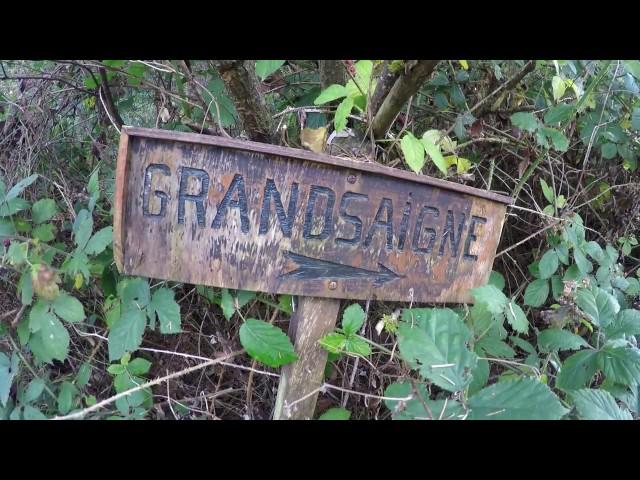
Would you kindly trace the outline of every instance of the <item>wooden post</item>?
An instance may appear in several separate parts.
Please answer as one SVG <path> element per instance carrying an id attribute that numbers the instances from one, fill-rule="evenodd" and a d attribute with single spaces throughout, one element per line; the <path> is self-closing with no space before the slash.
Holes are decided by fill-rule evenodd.
<path id="1" fill-rule="evenodd" d="M 274 420 L 308 420 L 313 418 L 319 391 L 301 401 L 297 401 L 322 386 L 327 356 L 327 351 L 318 345 L 318 340 L 332 331 L 335 327 L 340 306 L 340 300 L 300 296 L 291 320 L 289 331 L 289 335 L 293 342 L 300 360 L 282 367 L 274 414 Z"/>

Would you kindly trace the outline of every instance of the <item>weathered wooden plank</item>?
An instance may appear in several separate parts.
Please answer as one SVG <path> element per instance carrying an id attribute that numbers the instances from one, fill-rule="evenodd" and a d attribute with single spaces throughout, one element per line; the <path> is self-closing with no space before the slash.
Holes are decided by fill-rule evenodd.
<path id="1" fill-rule="evenodd" d="M 290 323 L 289 334 L 300 360 L 282 367 L 278 392 L 273 416 L 274 420 L 310 420 L 313 416 L 318 395 L 317 389 L 322 385 L 327 356 L 327 351 L 318 345 L 318 341 L 333 330 L 335 326 L 340 306 L 340 300 L 309 297 L 300 297 Z"/>
<path id="2" fill-rule="evenodd" d="M 128 274 L 229 288 L 320 297 L 427 302 L 470 303 L 469 289 L 487 282 L 502 229 L 508 197 L 391 168 L 294 149 L 209 136 L 124 127 L 118 166 L 116 205 L 114 231 L 116 258 L 121 258 L 118 268 Z"/>

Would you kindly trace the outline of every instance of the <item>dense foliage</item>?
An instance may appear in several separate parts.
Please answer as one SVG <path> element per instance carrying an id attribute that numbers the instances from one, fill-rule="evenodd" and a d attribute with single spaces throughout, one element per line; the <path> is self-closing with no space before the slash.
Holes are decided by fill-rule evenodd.
<path id="1" fill-rule="evenodd" d="M 638 419 L 640 374 L 640 284 L 637 253 L 640 201 L 637 162 L 640 128 L 640 61 L 413 61 L 409 60 L 285 61 L 0 61 L 0 419 L 97 418 L 271 418 L 280 367 L 299 358 L 285 332 L 293 306 L 293 298 L 120 276 L 113 261 L 112 222 L 114 171 L 120 127 L 124 124 L 247 138 L 369 160 L 513 196 L 489 283 L 472 290 L 475 304 L 443 306 L 345 302 L 338 327 L 319 342 L 330 353 L 315 417 L 330 419 Z"/>

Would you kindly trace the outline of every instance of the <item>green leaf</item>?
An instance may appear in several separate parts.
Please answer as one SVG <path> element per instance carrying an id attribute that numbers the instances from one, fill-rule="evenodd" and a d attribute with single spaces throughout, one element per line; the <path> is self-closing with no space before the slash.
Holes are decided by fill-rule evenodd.
<path id="1" fill-rule="evenodd" d="M 88 210 L 82 209 L 77 215 L 73 225 L 74 238 L 77 246 L 80 250 L 83 250 L 90 238 L 93 227 L 93 220 L 91 215 Z"/>
<path id="2" fill-rule="evenodd" d="M 632 348 L 618 347 L 615 348 L 607 347 L 598 353 L 598 365 L 603 371 L 606 377 L 615 382 L 625 385 L 630 385 L 636 383 L 640 383 L 640 351 Z"/>
<path id="3" fill-rule="evenodd" d="M 633 75 L 636 79 L 640 80 L 640 61 L 636 60 L 629 60 L 624 62 L 627 71 Z"/>
<path id="4" fill-rule="evenodd" d="M 498 272 L 494 271 L 492 271 L 489 278 L 489 284 L 492 285 L 497 288 L 501 291 L 504 290 L 505 284 L 505 280 L 502 274 Z"/>
<path id="5" fill-rule="evenodd" d="M 513 358 L 516 356 L 516 352 L 506 343 L 495 337 L 486 335 L 477 342 L 475 346 L 480 349 L 490 356 L 502 358 Z"/>
<path id="6" fill-rule="evenodd" d="M 58 406 L 58 410 L 60 414 L 67 414 L 73 407 L 73 396 L 77 393 L 77 389 L 72 383 L 68 382 L 63 382 L 60 387 L 57 400 Z"/>
<path id="7" fill-rule="evenodd" d="M 545 279 L 537 279 L 530 283 L 527 287 L 524 294 L 524 304 L 529 306 L 538 307 L 542 306 L 546 301 L 548 297 L 549 293 L 549 281 Z"/>
<path id="8" fill-rule="evenodd" d="M 315 99 L 314 104 L 319 105 L 327 103 L 340 98 L 347 97 L 348 93 L 347 89 L 341 85 L 335 84 L 331 85 L 321 92 L 321 94 Z"/>
<path id="9" fill-rule="evenodd" d="M 606 258 L 604 252 L 598 243 L 594 241 L 589 241 L 584 245 L 584 249 L 586 253 L 590 255 L 596 262 L 601 263 L 605 262 Z"/>
<path id="10" fill-rule="evenodd" d="M 7 192 L 3 201 L 8 202 L 15 198 L 19 195 L 39 177 L 39 174 L 34 174 L 22 180 L 17 183 Z"/>
<path id="11" fill-rule="evenodd" d="M 151 366 L 151 362 L 145 359 L 138 357 L 131 361 L 126 367 L 126 369 L 131 375 L 140 376 L 147 374 Z"/>
<path id="12" fill-rule="evenodd" d="M 479 359 L 475 368 L 472 372 L 473 379 L 468 388 L 468 394 L 472 395 L 483 388 L 487 383 L 489 379 L 490 372 L 490 368 L 489 363 L 486 359 Z M 477 349 L 476 348 L 475 352 L 479 355 L 483 355 L 485 354 Z"/>
<path id="13" fill-rule="evenodd" d="M 287 60 L 257 60 L 255 67 L 256 74 L 263 80 L 264 80 L 280 68 Z"/>
<path id="14" fill-rule="evenodd" d="M 555 199 L 555 195 L 553 191 L 549 185 L 548 185 L 544 179 L 540 179 L 540 182 L 543 193 L 547 201 L 551 204 L 553 204 Z"/>
<path id="15" fill-rule="evenodd" d="M 110 365 L 107 369 L 107 372 L 113 375 L 120 375 L 126 372 L 126 366 L 118 363 L 119 364 L 114 364 Z"/>
<path id="16" fill-rule="evenodd" d="M 632 117 L 632 128 L 635 130 L 640 130 L 640 108 L 636 108 L 633 110 Z"/>
<path id="17" fill-rule="evenodd" d="M 20 279 L 20 283 L 21 303 L 24 305 L 31 305 L 33 298 L 33 281 L 30 270 L 26 270 L 22 275 Z"/>
<path id="18" fill-rule="evenodd" d="M 53 311 L 64 320 L 70 322 L 80 322 L 85 319 L 85 314 L 83 306 L 79 300 L 65 292 L 61 292 L 57 298 L 52 302 Z"/>
<path id="19" fill-rule="evenodd" d="M 351 305 L 345 309 L 342 319 L 342 327 L 344 334 L 348 337 L 355 334 L 359 331 L 363 324 L 365 320 L 365 313 L 361 306 L 357 303 Z"/>
<path id="20" fill-rule="evenodd" d="M 533 133 L 538 127 L 538 120 L 532 113 L 528 112 L 518 112 L 511 115 L 511 121 L 514 126 L 520 129 Z"/>
<path id="21" fill-rule="evenodd" d="M 24 408 L 23 419 L 29 421 L 43 420 L 47 420 L 47 418 L 44 414 L 34 407 L 30 405 L 25 405 Z"/>
<path id="22" fill-rule="evenodd" d="M 55 238 L 55 226 L 51 224 L 42 224 L 33 229 L 32 234 L 33 237 L 36 238 L 42 242 L 49 242 Z"/>
<path id="23" fill-rule="evenodd" d="M 557 270 L 559 265 L 559 259 L 557 254 L 554 249 L 550 249 L 544 254 L 539 263 L 539 273 L 541 279 L 547 279 L 551 277 Z"/>
<path id="24" fill-rule="evenodd" d="M 136 351 L 142 342 L 142 338 L 146 325 L 145 315 L 141 310 L 133 308 L 123 313 L 114 323 L 109 332 L 108 339 L 109 361 L 112 362 L 120 359 L 126 353 Z"/>
<path id="25" fill-rule="evenodd" d="M 588 343 L 581 337 L 568 331 L 555 328 L 549 328 L 539 333 L 537 340 L 540 351 L 544 353 L 561 350 L 578 350 L 583 347 L 587 347 Z"/>
<path id="26" fill-rule="evenodd" d="M 470 290 L 471 295 L 475 298 L 476 303 L 485 305 L 489 311 L 494 315 L 498 315 L 504 312 L 504 310 L 509 302 L 509 299 L 497 288 L 493 285 L 487 285 L 479 287 Z"/>
<path id="27" fill-rule="evenodd" d="M 52 363 L 54 359 L 61 361 L 65 360 L 68 354 L 69 346 L 69 335 L 67 330 L 61 322 L 54 315 L 46 314 L 42 319 L 37 332 L 33 333 L 29 341 L 29 346 L 39 362 L 46 363 Z"/>
<path id="28" fill-rule="evenodd" d="M 470 410 L 468 418 L 476 420 L 558 420 L 568 413 L 567 409 L 563 407 L 556 395 L 551 391 L 549 387 L 533 379 L 528 378 L 519 380 L 500 382 L 485 388 L 469 398 L 468 403 Z"/>
<path id="29" fill-rule="evenodd" d="M 319 417 L 318 420 L 350 420 L 351 412 L 344 408 L 336 407 L 328 410 Z"/>
<path id="30" fill-rule="evenodd" d="M 91 376 L 91 372 L 92 368 L 90 363 L 86 362 L 79 368 L 76 378 L 75 383 L 78 388 L 83 388 L 87 385 L 89 381 Z"/>
<path id="31" fill-rule="evenodd" d="M 231 320 L 235 311 L 235 307 L 232 295 L 227 289 L 222 289 L 221 296 L 221 307 L 223 311 L 223 314 L 227 321 Z"/>
<path id="32" fill-rule="evenodd" d="M 603 390 L 586 389 L 582 389 L 571 392 L 571 396 L 581 419 L 586 420 L 632 420 L 633 418 L 629 412 L 620 408 L 612 395 L 608 392 Z"/>
<path id="33" fill-rule="evenodd" d="M 335 113 L 334 122 L 335 129 L 338 133 L 346 128 L 347 123 L 347 119 L 353 108 L 354 103 L 354 99 L 350 97 L 347 97 L 339 104 L 337 108 Z"/>
<path id="34" fill-rule="evenodd" d="M 409 166 L 414 172 L 419 173 L 422 169 L 425 163 L 425 150 L 422 142 L 411 133 L 407 132 L 401 140 L 400 144 L 405 160 Z"/>
<path id="35" fill-rule="evenodd" d="M 39 200 L 33 204 L 32 209 L 32 220 L 35 224 L 39 224 L 44 222 L 52 218 L 58 211 L 56 204 L 54 200 L 46 198 Z"/>
<path id="36" fill-rule="evenodd" d="M 318 342 L 320 346 L 321 346 L 329 352 L 335 354 L 339 354 L 344 352 L 345 346 L 347 339 L 342 333 L 332 332 L 321 338 Z"/>
<path id="37" fill-rule="evenodd" d="M 368 356 L 372 353 L 370 345 L 366 341 L 361 338 L 355 337 L 347 337 L 344 343 L 344 352 L 362 356 Z"/>
<path id="38" fill-rule="evenodd" d="M 271 367 L 276 368 L 294 361 L 298 359 L 293 347 L 288 337 L 281 329 L 266 322 L 253 319 L 247 319 L 240 328 L 240 342 L 251 357 Z"/>
<path id="39" fill-rule="evenodd" d="M 87 255 L 96 255 L 104 251 L 106 247 L 112 243 L 113 233 L 113 229 L 111 225 L 100 230 L 93 235 L 88 242 L 84 250 Z"/>
<path id="40" fill-rule="evenodd" d="M 558 76 L 554 76 L 552 80 L 552 87 L 553 97 L 556 101 L 560 99 L 564 94 L 566 90 L 566 83 L 562 78 Z"/>
<path id="41" fill-rule="evenodd" d="M 607 339 L 611 340 L 622 337 L 623 335 L 630 336 L 640 335 L 640 310 L 626 309 L 619 312 L 614 320 L 605 328 L 605 332 Z"/>
<path id="42" fill-rule="evenodd" d="M 165 334 L 181 333 L 181 323 L 180 308 L 174 297 L 174 291 L 168 288 L 160 288 L 154 292 L 149 308 L 157 314 L 160 325 L 160 333 Z"/>
<path id="43" fill-rule="evenodd" d="M 0 402 L 4 408 L 6 407 L 9 397 L 12 384 L 14 379 L 18 373 L 19 365 L 19 358 L 16 353 L 12 354 L 11 361 L 8 356 L 2 352 L 0 352 Z"/>
<path id="44" fill-rule="evenodd" d="M 458 402 L 451 400 L 429 400 L 429 394 L 421 383 L 416 385 L 420 398 L 415 394 L 411 383 L 407 382 L 399 382 L 391 384 L 387 387 L 384 393 L 385 398 L 384 403 L 392 413 L 394 420 L 421 420 L 432 419 L 457 420 L 464 417 L 464 411 L 462 407 Z M 399 400 L 390 400 L 391 397 Z M 429 410 L 424 407 L 427 406 Z"/>
<path id="45" fill-rule="evenodd" d="M 146 307 L 150 301 L 150 290 L 148 282 L 146 279 L 138 278 L 127 278 L 118 283 L 117 289 L 123 305 L 123 310 L 132 309 L 141 309 Z"/>
<path id="46" fill-rule="evenodd" d="M 413 369 L 417 369 L 422 376 L 430 380 L 442 389 L 453 392 L 462 391 L 471 381 L 470 371 L 476 366 L 477 356 L 467 348 L 467 344 L 471 337 L 471 333 L 454 310 L 446 309 L 404 309 L 403 314 L 403 320 L 400 324 L 398 332 L 398 344 L 402 357 Z"/>
<path id="47" fill-rule="evenodd" d="M 529 324 L 526 316 L 520 306 L 518 306 L 514 301 L 510 301 L 505 309 L 505 313 L 507 321 L 516 332 L 525 334 L 528 332 Z"/>
<path id="48" fill-rule="evenodd" d="M 606 159 L 611 159 L 615 157 L 617 153 L 617 147 L 615 143 L 607 143 L 603 145 L 602 144 L 601 151 L 602 157 Z"/>
<path id="49" fill-rule="evenodd" d="M 544 122 L 548 124 L 554 124 L 566 121 L 574 115 L 576 111 L 574 105 L 570 104 L 560 104 L 550 108 L 544 116 Z"/>
<path id="50" fill-rule="evenodd" d="M 423 136 L 422 141 L 424 149 L 438 169 L 446 176 L 448 172 L 448 165 L 443 156 L 440 150 L 440 147 L 431 142 L 427 140 Z"/>
<path id="51" fill-rule="evenodd" d="M 26 390 L 25 395 L 25 402 L 32 402 L 38 399 L 41 395 L 44 390 L 45 384 L 44 380 L 40 378 L 34 378 L 29 384 Z"/>
<path id="52" fill-rule="evenodd" d="M 598 353 L 593 350 L 581 350 L 565 360 L 557 377 L 556 382 L 556 386 L 561 389 L 566 391 L 579 389 L 584 387 L 591 379 L 597 370 Z"/>
<path id="53" fill-rule="evenodd" d="M 581 310 L 585 313 L 590 321 L 595 325 L 605 328 L 614 320 L 620 309 L 619 303 L 614 297 L 598 287 L 594 287 L 590 290 L 585 288 L 578 288 L 576 294 L 576 303 Z"/>
<path id="54" fill-rule="evenodd" d="M 7 219 L 0 218 L 0 240 L 4 237 L 8 237 L 16 234 L 16 230 L 14 226 L 13 222 Z M 0 217 L 2 217 L 1 213 Z"/>
<path id="55" fill-rule="evenodd" d="M 551 282 L 552 295 L 555 300 L 559 300 L 563 294 L 564 286 L 563 282 L 559 275 L 554 275 L 550 278 Z"/>
<path id="56" fill-rule="evenodd" d="M 554 149 L 562 152 L 566 152 L 569 146 L 569 141 L 567 137 L 560 131 L 556 129 L 550 128 L 544 128 L 542 132 L 551 139 Z"/>

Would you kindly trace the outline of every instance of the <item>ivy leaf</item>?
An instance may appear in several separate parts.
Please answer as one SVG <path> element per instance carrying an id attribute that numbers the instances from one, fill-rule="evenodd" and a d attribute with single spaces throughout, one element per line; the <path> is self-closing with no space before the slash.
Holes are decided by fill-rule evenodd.
<path id="1" fill-rule="evenodd" d="M 343 314 L 342 321 L 342 327 L 344 334 L 348 337 L 353 335 L 357 333 L 362 326 L 365 320 L 365 313 L 361 306 L 356 303 L 346 308 Z"/>
<path id="2" fill-rule="evenodd" d="M 559 259 L 557 254 L 554 249 L 550 249 L 544 254 L 539 263 L 539 273 L 541 279 L 547 279 L 551 277 L 557 270 L 559 265 Z"/>
<path id="3" fill-rule="evenodd" d="M 314 104 L 319 105 L 327 103 L 340 98 L 347 97 L 348 93 L 347 89 L 341 85 L 335 84 L 331 85 L 321 92 L 321 94 L 315 99 Z"/>
<path id="4" fill-rule="evenodd" d="M 512 114 L 510 118 L 513 125 L 518 128 L 526 131 L 532 133 L 538 128 L 538 120 L 532 113 L 528 112 L 518 112 L 513 114 Z"/>
<path id="5" fill-rule="evenodd" d="M 448 172 L 448 165 L 443 156 L 441 152 L 439 147 L 433 143 L 427 140 L 423 137 L 422 141 L 424 149 L 438 169 L 446 176 Z"/>
<path id="6" fill-rule="evenodd" d="M 294 361 L 298 359 L 293 346 L 290 341 L 287 335 L 279 328 L 266 322 L 253 319 L 247 319 L 240 328 L 240 342 L 251 357 L 271 367 L 276 368 Z"/>
<path id="7" fill-rule="evenodd" d="M 328 410 L 319 417 L 318 420 L 349 420 L 351 415 L 350 411 L 344 408 L 336 407 L 337 408 L 332 408 Z"/>
<path id="8" fill-rule="evenodd" d="M 563 407 L 556 395 L 551 391 L 549 387 L 533 379 L 528 378 L 519 380 L 500 382 L 485 388 L 470 397 L 468 403 L 470 410 L 468 418 L 478 420 L 558 420 L 568 413 L 567 409 Z"/>
<path id="9" fill-rule="evenodd" d="M 165 334 L 181 333 L 181 323 L 180 308 L 174 297 L 174 291 L 168 288 L 160 288 L 154 292 L 148 308 L 157 314 L 160 325 L 160 333 Z"/>
<path id="10" fill-rule="evenodd" d="M 52 199 L 45 198 L 38 201 L 33 204 L 32 209 L 32 221 L 36 224 L 40 224 L 52 218 L 58 211 L 55 201 Z"/>
<path id="11" fill-rule="evenodd" d="M 347 124 L 347 119 L 353 108 L 354 104 L 354 99 L 350 97 L 346 97 L 337 107 L 335 114 L 334 121 L 335 131 L 339 132 L 345 129 Z"/>
<path id="12" fill-rule="evenodd" d="M 142 342 L 142 338 L 146 325 L 145 315 L 141 310 L 134 308 L 123 313 L 114 323 L 109 332 L 108 339 L 109 360 L 112 362 L 120 359 L 126 353 L 136 351 Z"/>
<path id="13" fill-rule="evenodd" d="M 409 166 L 414 172 L 419 173 L 422 169 L 425 163 L 425 151 L 422 142 L 415 137 L 411 132 L 407 132 L 401 140 L 400 144 L 405 160 Z"/>
<path id="14" fill-rule="evenodd" d="M 106 247 L 112 243 L 113 233 L 113 229 L 111 225 L 100 230 L 93 235 L 88 242 L 84 250 L 86 254 L 91 255 L 96 255 L 104 251 Z"/>
<path id="15" fill-rule="evenodd" d="M 620 408 L 611 394 L 605 390 L 581 389 L 571 393 L 571 396 L 581 419 L 586 420 L 632 420 L 633 418 L 629 412 Z"/>
<path id="16" fill-rule="evenodd" d="M 79 300 L 65 292 L 61 292 L 52 304 L 53 310 L 56 314 L 64 320 L 72 323 L 80 322 L 85 319 L 85 314 L 83 306 Z"/>
<path id="17" fill-rule="evenodd" d="M 632 348 L 618 347 L 615 348 L 607 347 L 598 353 L 598 365 L 603 371 L 606 377 L 617 383 L 625 385 L 630 385 L 640 380 L 640 351 Z"/>
<path id="18" fill-rule="evenodd" d="M 565 330 L 554 328 L 549 328 L 539 333 L 537 340 L 540 351 L 544 353 L 561 350 L 578 350 L 582 347 L 587 347 L 588 343 L 580 336 Z"/>
<path id="19" fill-rule="evenodd" d="M 462 391 L 471 381 L 470 371 L 476 366 L 477 356 L 467 348 L 467 344 L 471 337 L 471 333 L 456 313 L 449 309 L 404 309 L 403 314 L 403 320 L 400 324 L 398 332 L 398 344 L 402 356 L 413 369 L 419 370 L 421 375 L 430 380 L 442 389 L 453 392 Z"/>
<path id="20" fill-rule="evenodd" d="M 566 391 L 579 389 L 584 387 L 594 375 L 598 368 L 598 352 L 591 350 L 581 350 L 565 360 L 557 377 L 556 382 L 556 386 L 561 389 Z"/>
<path id="21" fill-rule="evenodd" d="M 578 288 L 576 294 L 576 303 L 594 325 L 606 328 L 615 318 L 620 309 L 619 303 L 614 297 L 598 287 L 594 287 L 590 290 L 585 288 Z"/>
<path id="22" fill-rule="evenodd" d="M 257 60 L 255 67 L 256 74 L 263 80 L 264 80 L 280 68 L 287 60 Z"/>
<path id="23" fill-rule="evenodd" d="M 524 294 L 524 304 L 530 306 L 535 307 L 539 307 L 543 305 L 546 301 L 548 297 L 549 293 L 549 281 L 545 279 L 537 279 L 530 283 L 527 287 Z"/>
<path id="24" fill-rule="evenodd" d="M 67 330 L 61 322 L 54 315 L 46 314 L 39 326 L 38 331 L 33 334 L 29 341 L 29 346 L 32 351 L 38 360 L 43 363 L 51 363 L 55 360 L 64 361 L 68 355 L 69 345 L 69 335 Z"/>

